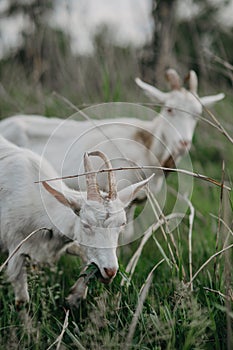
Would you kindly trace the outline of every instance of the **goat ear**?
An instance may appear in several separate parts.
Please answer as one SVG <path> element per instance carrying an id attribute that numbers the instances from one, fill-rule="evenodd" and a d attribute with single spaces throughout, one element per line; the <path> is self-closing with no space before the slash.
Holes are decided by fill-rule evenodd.
<path id="1" fill-rule="evenodd" d="M 202 104 L 207 107 L 212 105 L 219 101 L 221 101 L 225 96 L 225 94 L 223 93 L 218 93 L 220 94 L 209 96 L 201 97 L 200 100 L 201 104 Z"/>
<path id="2" fill-rule="evenodd" d="M 154 177 L 154 175 L 153 173 L 150 177 L 142 181 L 129 186 L 118 192 L 118 196 L 121 201 L 124 205 L 125 207 L 129 205 L 135 198 L 137 193 L 147 185 L 150 180 Z"/>
<path id="3" fill-rule="evenodd" d="M 135 81 L 136 83 L 152 101 L 160 102 L 161 103 L 165 103 L 165 102 L 167 98 L 167 93 L 165 93 L 161 91 L 155 87 L 147 83 L 143 82 L 140 78 L 136 78 Z"/>
<path id="4" fill-rule="evenodd" d="M 60 192 L 49 185 L 47 182 L 43 181 L 42 183 L 45 189 L 55 198 L 62 204 L 66 206 L 71 208 L 75 213 L 78 213 L 80 209 L 80 208 L 78 204 L 72 200 L 68 200 L 65 196 L 65 195 Z"/>

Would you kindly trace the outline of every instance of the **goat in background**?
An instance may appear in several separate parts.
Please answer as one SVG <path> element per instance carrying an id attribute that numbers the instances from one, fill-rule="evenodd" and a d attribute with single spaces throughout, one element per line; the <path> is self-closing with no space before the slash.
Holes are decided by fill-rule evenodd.
<path id="1" fill-rule="evenodd" d="M 118 118 L 86 121 L 64 120 L 33 115 L 29 116 L 21 115 L 8 118 L 0 122 L 0 133 L 9 140 L 19 146 L 28 148 L 49 160 L 60 176 L 76 174 L 83 169 L 76 166 L 82 164 L 82 155 L 97 148 L 109 156 L 113 167 L 146 166 L 144 165 L 155 166 L 174 167 L 184 154 L 189 151 L 198 117 L 202 112 L 202 106 L 209 106 L 225 97 L 222 93 L 213 96 L 197 97 L 198 80 L 195 71 L 190 71 L 186 80 L 189 88 L 185 89 L 177 72 L 170 68 L 166 73 L 167 79 L 171 88 L 171 92 L 164 92 L 136 78 L 136 82 L 151 99 L 162 104 L 161 112 L 151 121 L 134 118 Z M 116 180 L 120 189 L 154 173 L 153 169 L 142 171 L 132 171 L 116 172 Z M 157 170 L 150 187 L 153 193 L 158 193 L 162 186 L 164 174 Z M 85 188 L 85 182 L 74 179 L 69 179 L 64 181 L 72 188 Z M 108 191 L 108 186 L 103 175 L 98 175 L 98 184 L 102 190 Z M 127 213 L 129 221 L 133 218 L 134 208 L 131 208 Z M 103 166 L 100 159 L 94 159 L 95 168 Z M 146 199 L 146 194 L 138 193 L 137 199 L 142 200 Z M 107 105 L 93 107 L 93 111 L 103 108 Z M 148 108 L 143 107 L 146 115 Z M 124 114 L 124 103 L 121 108 Z"/>
<path id="2" fill-rule="evenodd" d="M 169 69 L 166 73 L 167 79 L 171 87 L 171 92 L 164 92 L 136 78 L 136 82 L 151 99 L 162 104 L 161 112 L 153 121 L 145 121 L 134 118 L 120 118 L 84 121 L 64 120 L 33 115 L 29 116 L 21 115 L 10 117 L 0 122 L 0 134 L 18 146 L 28 148 L 45 157 L 60 175 L 70 175 L 78 172 L 74 164 L 82 164 L 82 154 L 97 148 L 109 156 L 114 166 L 149 165 L 172 166 L 190 149 L 194 132 L 198 117 L 202 112 L 202 106 L 209 106 L 224 98 L 224 93 L 199 98 L 197 93 L 198 81 L 195 71 L 190 71 L 187 80 L 189 91 L 181 85 L 181 79 L 175 70 Z M 123 174 L 124 179 L 133 183 L 138 176 L 135 171 L 130 171 Z M 68 179 L 68 185 L 76 189 L 83 186 L 74 179 Z M 106 182 L 100 182 L 101 189 L 106 190 Z M 122 180 L 122 172 L 116 174 L 118 180 Z M 157 188 L 159 179 L 155 177 L 153 181 Z"/>

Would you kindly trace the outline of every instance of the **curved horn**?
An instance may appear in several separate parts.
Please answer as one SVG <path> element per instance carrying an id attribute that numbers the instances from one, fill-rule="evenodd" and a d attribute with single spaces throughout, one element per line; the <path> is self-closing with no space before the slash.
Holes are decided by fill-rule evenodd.
<path id="1" fill-rule="evenodd" d="M 87 194 L 87 199 L 90 200 L 96 201 L 102 203 L 102 201 L 103 201 L 99 191 L 98 184 L 97 186 L 96 174 L 87 174 L 86 176 Z M 90 160 L 87 153 L 85 153 L 84 156 L 84 166 L 85 172 L 92 172 L 93 170 Z"/>
<path id="2" fill-rule="evenodd" d="M 114 174 L 113 171 L 109 171 L 108 173 L 109 191 L 109 197 L 112 201 L 113 200 L 117 198 L 117 192 L 116 179 Z M 94 151 L 89 153 L 89 155 L 93 156 L 97 156 L 104 160 L 105 164 L 105 165 L 108 169 L 112 169 L 112 166 L 110 161 L 106 155 L 100 151 Z"/>
<path id="3" fill-rule="evenodd" d="M 181 87 L 181 81 L 179 76 L 177 72 L 173 69 L 169 69 L 167 70 L 166 71 L 165 76 L 169 83 L 170 83 L 172 91 L 173 90 L 179 90 Z"/>
<path id="4" fill-rule="evenodd" d="M 185 80 L 188 81 L 189 86 L 189 90 L 193 93 L 195 94 L 197 93 L 198 83 L 198 79 L 196 74 L 195 71 L 191 70 L 190 70 L 188 74 L 188 75 Z"/>

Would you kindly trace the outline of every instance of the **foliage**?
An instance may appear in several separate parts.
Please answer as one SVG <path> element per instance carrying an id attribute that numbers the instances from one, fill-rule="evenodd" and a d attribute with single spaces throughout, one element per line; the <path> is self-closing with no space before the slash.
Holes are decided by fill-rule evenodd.
<path id="1" fill-rule="evenodd" d="M 202 76 L 203 79 L 208 79 L 208 82 L 214 83 L 217 79 L 217 75 L 221 72 L 222 76 L 221 83 L 232 85 L 232 80 L 230 72 L 226 68 L 221 65 L 215 64 L 220 56 L 224 61 L 232 64 L 231 57 L 232 59 L 232 27 L 228 28 L 218 20 L 219 13 L 220 11 L 228 1 L 219 2 L 201 1 L 196 0 L 194 1 L 199 7 L 199 13 L 191 18 L 183 18 L 177 22 L 176 31 L 176 37 L 174 51 L 178 60 L 182 60 L 182 64 L 187 65 L 196 70 L 198 74 Z M 188 36 L 189 40 L 186 40 Z"/>

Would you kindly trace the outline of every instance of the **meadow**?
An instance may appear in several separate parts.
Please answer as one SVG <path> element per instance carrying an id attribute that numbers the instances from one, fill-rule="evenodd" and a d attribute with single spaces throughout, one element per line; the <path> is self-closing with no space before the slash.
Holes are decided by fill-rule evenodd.
<path id="1" fill-rule="evenodd" d="M 28 264 L 30 301 L 28 307 L 19 311 L 15 308 L 13 291 L 3 271 L 0 275 L 0 349 L 121 349 L 155 350 L 164 349 L 231 349 L 233 342 L 232 324 L 233 320 L 232 301 L 233 301 L 232 270 L 233 256 L 232 249 L 225 249 L 233 244 L 232 219 L 232 192 L 196 178 L 193 181 L 193 189 L 186 215 L 178 226 L 172 233 L 166 232 L 166 223 L 154 230 L 138 256 L 138 260 L 132 275 L 125 268 L 140 245 L 140 239 L 129 245 L 127 249 L 119 248 L 120 269 L 113 283 L 108 286 L 102 285 L 94 278 L 90 283 L 87 299 L 81 303 L 79 308 L 70 310 L 65 299 L 81 270 L 81 262 L 75 257 L 63 256 L 56 267 L 34 267 Z M 40 113 L 47 116 L 67 117 L 73 113 L 72 106 L 52 91 L 57 89 L 45 89 L 29 81 L 17 67 L 9 65 L 1 68 L 2 83 L 1 88 L 1 118 L 22 112 L 27 113 Z M 190 155 L 194 171 L 213 178 L 229 186 L 233 186 L 233 144 L 221 131 L 200 119 L 196 129 Z M 97 70 L 98 84 L 92 84 L 89 92 L 87 82 L 80 95 L 75 89 L 75 82 L 68 84 L 71 80 L 70 75 L 58 92 L 77 106 L 99 102 L 121 101 L 148 103 L 148 99 L 140 95 L 133 82 L 134 72 L 137 67 L 134 60 L 126 78 L 123 72 L 111 75 L 107 66 Z M 200 94 L 220 92 L 219 88 L 226 94 L 226 98 L 215 107 L 211 112 L 228 133 L 232 135 L 232 116 L 233 104 L 231 90 L 224 86 L 207 86 L 200 86 Z M 178 181 L 176 174 L 170 174 L 166 181 L 169 188 L 163 213 L 166 217 L 171 212 Z M 209 112 L 205 110 L 204 117 L 216 124 Z M 7 256 L 1 254 L 1 264 Z M 136 209 L 135 216 L 140 212 L 140 208 Z M 215 254 L 223 250 L 222 254 Z"/>

